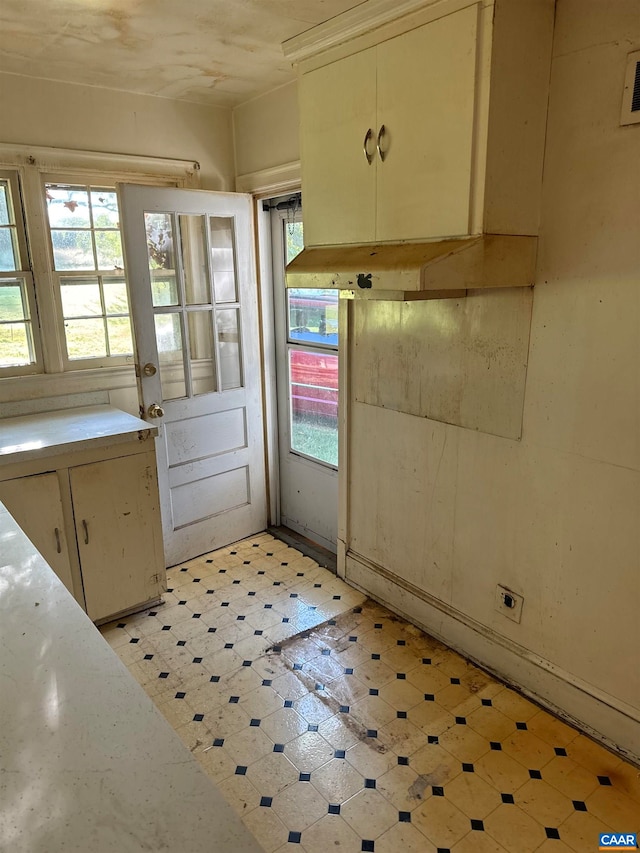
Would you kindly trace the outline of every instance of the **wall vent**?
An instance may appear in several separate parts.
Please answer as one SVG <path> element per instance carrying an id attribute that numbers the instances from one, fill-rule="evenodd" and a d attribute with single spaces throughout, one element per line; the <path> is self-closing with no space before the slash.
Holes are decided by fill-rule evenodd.
<path id="1" fill-rule="evenodd" d="M 636 51 L 628 55 L 624 89 L 623 94 L 620 124 L 625 125 L 640 123 L 640 51 Z"/>

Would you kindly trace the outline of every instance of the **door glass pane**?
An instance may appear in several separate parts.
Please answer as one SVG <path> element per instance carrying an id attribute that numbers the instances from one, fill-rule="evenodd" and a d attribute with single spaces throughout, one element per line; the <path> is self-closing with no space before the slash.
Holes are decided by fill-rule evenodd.
<path id="1" fill-rule="evenodd" d="M 171 272 L 162 270 L 150 270 L 152 294 L 153 307 L 170 306 L 177 306 L 179 303 L 179 294 L 175 274 Z"/>
<path id="2" fill-rule="evenodd" d="M 212 313 L 209 309 L 201 311 L 192 311 L 188 313 L 189 341 L 193 395 L 198 395 L 211 392 L 216 390 Z"/>
<path id="3" fill-rule="evenodd" d="M 338 291 L 329 289 L 291 288 L 287 290 L 288 335 L 290 341 L 338 346 Z"/>
<path id="4" fill-rule="evenodd" d="M 174 234 L 172 218 L 170 214 L 164 213 L 144 213 L 147 243 L 149 262 L 149 267 L 151 271 L 160 269 L 174 272 L 176 268 L 174 246 Z"/>
<path id="5" fill-rule="evenodd" d="M 299 350 L 291 350 L 289 354 L 289 383 L 291 414 L 291 449 L 336 467 L 338 463 L 338 438 L 337 423 L 338 401 L 338 355 L 329 353 L 316 353 Z"/>
<path id="6" fill-rule="evenodd" d="M 239 309 L 225 309 L 217 311 L 216 320 L 218 339 L 218 354 L 221 376 L 222 390 L 229 390 L 235 388 L 242 387 L 242 370 L 239 327 Z"/>
<path id="7" fill-rule="evenodd" d="M 235 273 L 234 246 L 233 219 L 222 217 L 210 217 L 210 234 L 212 250 L 212 263 L 211 267 L 214 281 L 215 299 L 218 303 L 237 301 L 237 291 Z"/>
<path id="8" fill-rule="evenodd" d="M 167 314 L 156 314 L 154 318 L 159 361 L 159 367 L 162 389 L 163 400 L 179 399 L 186 396 L 186 387 L 182 345 L 182 334 L 179 313 L 169 313 Z"/>
<path id="9" fill-rule="evenodd" d="M 206 250 L 204 230 L 205 217 L 197 215 L 179 215 L 179 224 L 184 275 L 186 304 L 211 304 L 209 281 L 209 275 L 206 263 Z"/>

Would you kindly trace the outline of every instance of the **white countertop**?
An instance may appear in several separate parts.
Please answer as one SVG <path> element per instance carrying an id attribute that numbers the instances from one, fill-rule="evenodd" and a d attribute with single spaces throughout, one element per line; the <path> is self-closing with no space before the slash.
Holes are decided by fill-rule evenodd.
<path id="1" fill-rule="evenodd" d="M 261 849 L 186 748 L 0 502 L 0 851 L 6 853 L 133 853 L 163 851 L 170 853 L 242 853 L 259 853 Z"/>
<path id="2" fill-rule="evenodd" d="M 90 442 L 95 446 L 120 443 L 138 437 L 150 437 L 158 434 L 157 428 L 138 418 L 107 405 L 101 405 L 55 411 L 10 418 L 0 419 L 0 464 L 17 462 L 27 459 L 35 459 L 55 455 L 61 451 L 81 449 Z"/>

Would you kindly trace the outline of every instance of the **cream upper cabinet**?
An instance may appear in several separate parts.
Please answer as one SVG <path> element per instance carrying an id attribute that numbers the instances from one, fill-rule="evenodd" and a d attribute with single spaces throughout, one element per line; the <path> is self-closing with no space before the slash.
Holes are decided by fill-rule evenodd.
<path id="1" fill-rule="evenodd" d="M 284 43 L 285 55 L 298 64 L 305 247 L 454 239 L 492 236 L 537 237 L 554 20 L 554 0 L 405 0 L 400 19 L 390 0 L 365 1 L 350 11 Z"/>
<path id="2" fill-rule="evenodd" d="M 393 241 L 440 236 L 452 236 L 468 234 L 473 132 L 477 25 L 478 13 L 476 7 L 469 7 L 383 43 L 377 47 L 377 134 L 384 128 L 380 136 L 380 150 L 384 160 L 376 153 L 377 212 L 375 236 L 376 241 Z"/>
<path id="3" fill-rule="evenodd" d="M 300 92 L 305 239 L 306 245 L 345 244 L 467 234 L 469 215 L 478 11 L 475 5 L 345 58 L 301 75 Z"/>
<path id="4" fill-rule="evenodd" d="M 301 139 L 303 182 L 305 205 L 304 215 L 305 243 L 313 245 L 368 242 L 374 238 L 376 218 L 375 148 L 376 120 L 376 52 L 374 48 L 353 55 L 304 75 L 300 81 Z"/>

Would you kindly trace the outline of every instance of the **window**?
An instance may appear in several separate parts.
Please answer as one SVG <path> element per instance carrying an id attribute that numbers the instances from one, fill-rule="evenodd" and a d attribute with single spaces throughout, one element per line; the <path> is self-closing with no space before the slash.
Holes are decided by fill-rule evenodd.
<path id="1" fill-rule="evenodd" d="M 134 363 L 134 352 L 116 187 L 118 181 L 159 186 L 197 186 L 198 165 L 193 162 L 4 144 L 0 142 L 0 380 L 32 374 L 32 389 L 54 387 L 44 375 L 75 371 L 74 387 L 93 388 L 97 377 L 87 372 L 84 380 L 77 371 L 95 368 L 121 368 Z M 113 382 L 122 382 L 123 372 L 101 373 L 102 388 Z"/>
<path id="2" fill-rule="evenodd" d="M 338 461 L 338 291 L 289 287 L 286 292 L 287 316 L 288 383 L 290 410 L 290 451 L 337 468 Z M 284 222 L 285 236 L 284 242 L 286 263 L 290 262 L 303 248 L 303 222 Z"/>
<path id="3" fill-rule="evenodd" d="M 114 187 L 46 182 L 44 186 L 46 201 L 54 285 L 59 296 L 66 358 L 67 362 L 107 358 L 114 362 L 133 354 L 133 345 L 124 267 L 117 196 Z"/>
<path id="4" fill-rule="evenodd" d="M 17 172 L 0 171 L 0 376 L 7 373 L 18 374 L 36 372 L 40 369 L 34 327 L 35 307 L 32 276 L 28 258 L 26 234 L 22 212 Z"/>

